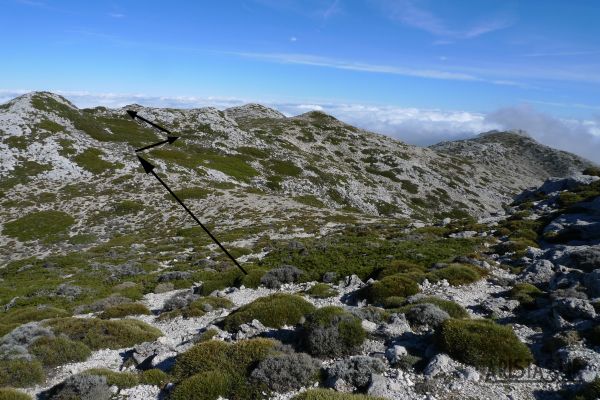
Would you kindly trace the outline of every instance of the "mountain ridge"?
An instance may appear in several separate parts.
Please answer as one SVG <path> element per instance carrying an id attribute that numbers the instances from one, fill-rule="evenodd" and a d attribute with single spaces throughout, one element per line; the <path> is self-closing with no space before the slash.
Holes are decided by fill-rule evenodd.
<path id="1" fill-rule="evenodd" d="M 428 222 L 448 217 L 484 216 L 497 212 L 522 190 L 539 184 L 550 175 L 567 176 L 592 164 L 576 156 L 545 148 L 533 141 L 526 144 L 558 165 L 531 166 L 518 154 L 523 151 L 521 139 L 498 142 L 497 137 L 477 138 L 451 145 L 428 148 L 412 146 L 392 138 L 354 127 L 321 112 L 309 112 L 291 118 L 260 105 L 251 104 L 222 110 L 211 107 L 185 110 L 130 106 L 141 115 L 169 129 L 180 138 L 176 143 L 148 151 L 145 156 L 176 191 L 202 193 L 189 200 L 211 222 L 219 221 L 224 228 L 252 224 L 258 217 L 290 229 L 307 215 L 319 221 L 336 219 L 365 220 L 389 218 Z M 46 92 L 33 92 L 0 106 L 0 191 L 6 205 L 1 215 L 8 222 L 19 214 L 41 209 L 60 209 L 73 215 L 78 222 L 71 235 L 93 234 L 108 239 L 117 232 L 134 231 L 147 226 L 148 220 L 159 219 L 165 221 L 180 217 L 176 209 L 165 213 L 158 200 L 165 197 L 153 181 L 145 179 L 133 150 L 165 138 L 145 124 L 130 120 L 125 108 L 113 109 L 102 107 L 79 109 L 63 97 Z M 128 201 L 137 202 L 147 217 L 146 222 L 135 214 L 113 219 L 107 212 L 118 204 Z M 106 222 L 95 217 L 98 213 L 105 218 L 128 222 L 123 227 L 106 229 Z M 37 205 L 35 199 L 41 193 L 48 193 L 56 199 Z M 11 240 L 3 235 L 1 242 L 5 244 Z M 513 138 L 512 134 L 503 134 L 502 139 Z"/>

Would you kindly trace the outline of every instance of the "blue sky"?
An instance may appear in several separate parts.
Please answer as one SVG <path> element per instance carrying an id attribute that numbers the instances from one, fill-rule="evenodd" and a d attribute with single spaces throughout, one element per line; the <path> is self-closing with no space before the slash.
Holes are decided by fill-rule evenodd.
<path id="1" fill-rule="evenodd" d="M 421 0 L 318 0 L 160 1 L 96 1 L 0 0 L 0 26 L 2 62 L 0 66 L 0 98 L 28 90 L 49 90 L 61 92 L 83 106 L 98 104 L 121 105 L 134 100 L 145 104 L 190 106 L 213 104 L 219 106 L 249 101 L 267 103 L 291 114 L 312 109 L 322 109 L 356 124 L 419 144 L 475 133 L 490 127 L 523 128 L 549 144 L 592 156 L 587 143 L 595 145 L 600 129 L 600 2 L 594 0 L 462 1 Z M 583 143 L 581 149 L 573 147 L 573 137 Z M 548 135 L 549 126 L 557 131 Z"/>

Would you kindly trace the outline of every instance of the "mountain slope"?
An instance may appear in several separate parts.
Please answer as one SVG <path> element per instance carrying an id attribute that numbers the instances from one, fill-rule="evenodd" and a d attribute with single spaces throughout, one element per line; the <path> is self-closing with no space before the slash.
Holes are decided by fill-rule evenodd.
<path id="1" fill-rule="evenodd" d="M 256 230 L 287 231 L 313 229 L 335 220 L 364 220 L 393 217 L 424 221 L 447 216 L 483 215 L 496 211 L 514 195 L 526 187 L 539 183 L 548 175 L 563 176 L 589 163 L 574 156 L 553 150 L 532 141 L 496 140 L 515 136 L 511 134 L 497 134 L 492 143 L 490 136 L 475 140 L 477 151 L 463 153 L 445 148 L 456 146 L 450 144 L 427 148 L 411 146 L 389 137 L 358 129 L 320 112 L 311 112 L 290 118 L 260 105 L 247 105 L 222 111 L 212 108 L 182 110 L 151 108 L 134 105 L 120 109 L 97 108 L 80 110 L 62 97 L 44 91 L 21 96 L 0 107 L 0 191 L 3 195 L 2 221 L 12 221 L 18 216 L 46 210 L 61 211 L 74 218 L 74 223 L 63 235 L 76 243 L 89 236 L 104 241 L 116 236 L 140 231 L 155 232 L 158 220 L 167 229 L 176 230 L 188 222 L 152 178 L 144 176 L 133 150 L 162 139 L 157 132 L 127 117 L 126 109 L 134 109 L 142 116 L 168 127 L 181 138 L 172 145 L 154 149 L 145 156 L 158 166 L 157 171 L 209 224 L 218 223 L 217 232 L 260 225 Z M 13 244 L 16 254 L 35 254 L 50 246 L 67 246 L 69 241 L 55 239 L 27 244 L 2 232 L 1 245 Z M 526 152 L 543 153 L 544 157 L 565 160 L 557 165 L 536 163 L 520 155 Z"/>
<path id="2" fill-rule="evenodd" d="M 590 162 L 573 154 L 546 146 L 539 143 L 522 131 L 511 131 L 507 132 L 489 131 L 471 139 L 440 143 L 429 147 L 441 153 L 465 158 L 488 166 L 495 169 L 500 176 L 518 172 L 524 183 L 529 181 L 531 186 L 537 186 L 540 181 L 552 176 L 565 176 L 578 173 L 592 164 Z"/>

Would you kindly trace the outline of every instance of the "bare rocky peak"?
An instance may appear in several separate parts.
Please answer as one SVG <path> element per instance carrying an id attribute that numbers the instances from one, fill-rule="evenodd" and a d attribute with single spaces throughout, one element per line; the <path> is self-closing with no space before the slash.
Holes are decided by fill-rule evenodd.
<path id="1" fill-rule="evenodd" d="M 251 119 L 266 118 L 281 119 L 286 118 L 284 114 L 274 109 L 266 107 L 262 105 L 254 103 L 250 103 L 240 106 L 232 107 L 225 110 L 224 111 L 226 115 L 234 119 Z"/>
<path id="2" fill-rule="evenodd" d="M 538 142 L 522 130 L 513 130 L 509 131 L 489 131 L 470 139 L 438 143 L 429 147 L 437 152 L 465 158 L 474 161 L 490 165 L 499 173 L 521 171 L 523 177 L 531 176 L 537 179 L 545 179 L 551 176 L 562 177 L 578 173 L 583 169 L 593 165 L 592 162 L 569 152 L 558 150 L 542 144 Z"/>

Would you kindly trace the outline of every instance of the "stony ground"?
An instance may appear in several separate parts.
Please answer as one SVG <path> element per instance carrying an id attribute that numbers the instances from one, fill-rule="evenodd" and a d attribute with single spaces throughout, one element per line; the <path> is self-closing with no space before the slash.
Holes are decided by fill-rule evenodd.
<path id="1" fill-rule="evenodd" d="M 49 94 L 31 94 L 0 107 L 2 199 L 0 249 L 0 399 L 6 386 L 39 398 L 138 399 L 224 398 L 291 399 L 306 391 L 306 399 L 321 399 L 310 389 L 327 387 L 326 398 L 359 400 L 358 394 L 391 399 L 592 399 L 600 395 L 600 173 L 583 160 L 545 148 L 533 153 L 556 163 L 526 161 L 519 154 L 538 145 L 523 135 L 492 133 L 471 141 L 420 149 L 352 128 L 319 113 L 290 118 L 256 104 L 232 109 L 170 110 L 134 108 L 180 131 L 187 144 L 147 156 L 250 273 L 244 276 L 130 158 L 132 148 L 158 138 L 155 133 L 117 116 L 122 110 L 76 110 L 65 99 Z M 247 353 L 232 368 L 227 348 Z M 354 168 L 349 160 L 357 150 L 364 159 Z M 571 177 L 542 180 L 551 174 L 566 175 L 579 172 Z M 458 174 L 448 180 L 442 174 L 450 167 Z M 490 150 L 492 165 L 478 162 Z M 516 180 L 514 171 L 520 167 L 524 175 Z"/>

